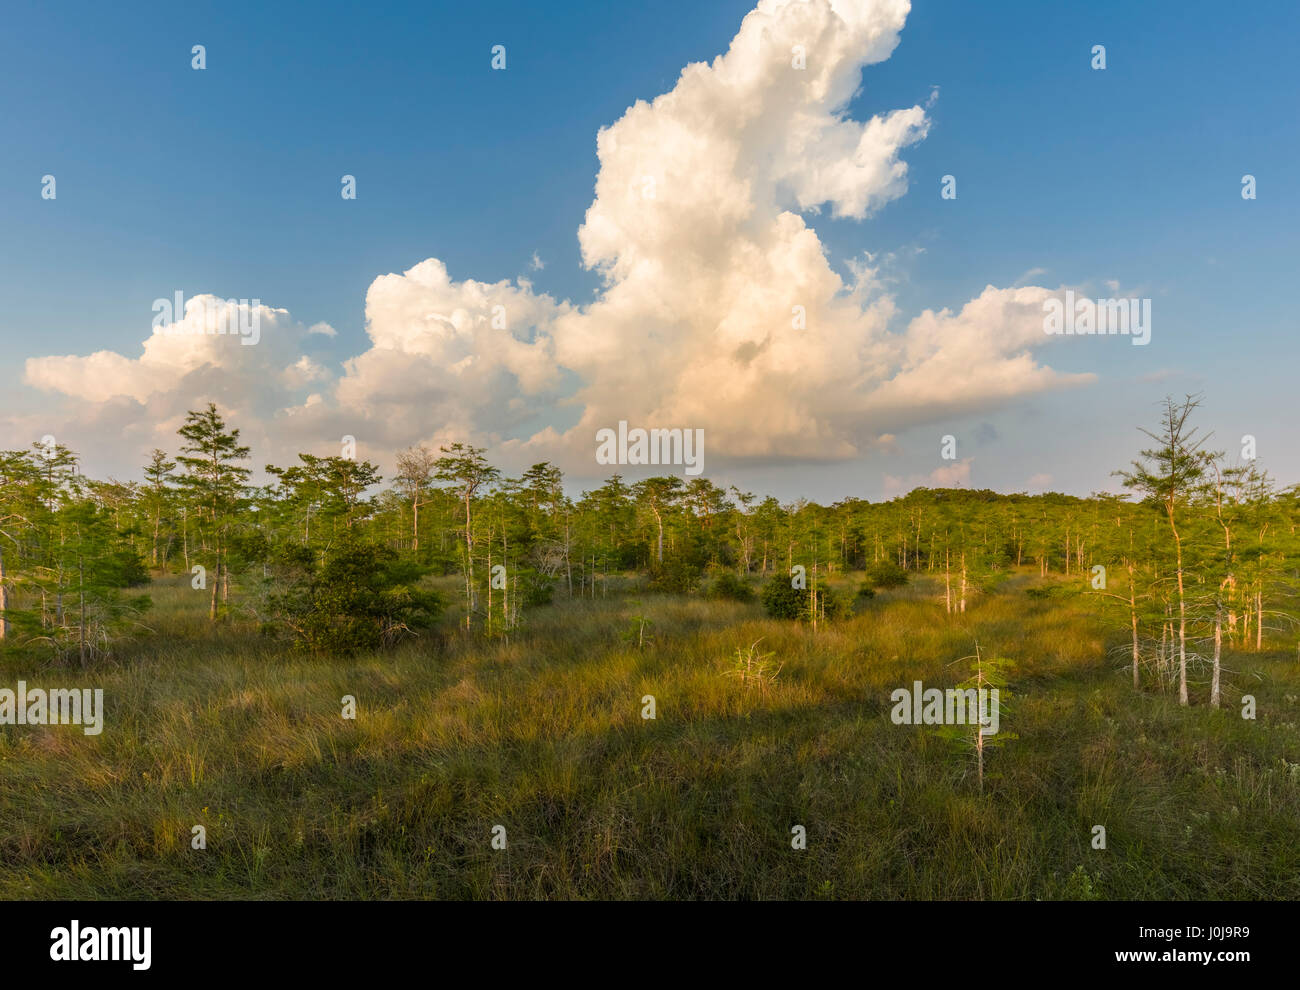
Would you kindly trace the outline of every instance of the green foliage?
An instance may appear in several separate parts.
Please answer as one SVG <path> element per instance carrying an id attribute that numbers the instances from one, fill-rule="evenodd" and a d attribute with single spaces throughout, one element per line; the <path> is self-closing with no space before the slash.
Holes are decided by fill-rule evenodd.
<path id="1" fill-rule="evenodd" d="M 778 573 L 763 586 L 760 595 L 760 601 L 766 613 L 773 618 L 807 621 L 812 619 L 813 595 L 811 590 L 792 588 L 790 577 Z M 818 621 L 840 619 L 852 614 L 854 604 L 847 596 L 824 584 L 816 589 Z"/>
<path id="2" fill-rule="evenodd" d="M 791 587 L 791 577 L 778 573 L 771 578 L 763 587 L 760 593 L 760 601 L 767 615 L 774 618 L 793 620 L 801 619 L 808 607 L 808 591 Z"/>
<path id="3" fill-rule="evenodd" d="M 149 584 L 151 579 L 145 562 L 139 553 L 131 546 L 119 546 L 108 552 L 103 562 L 103 580 L 108 586 L 116 588 L 135 588 Z"/>
<path id="4" fill-rule="evenodd" d="M 865 581 L 870 587 L 880 590 L 891 590 L 905 586 L 908 582 L 907 572 L 892 560 L 885 559 L 873 564 L 867 571 Z"/>
<path id="5" fill-rule="evenodd" d="M 703 569 L 685 557 L 673 556 L 661 563 L 653 561 L 649 568 L 649 589 L 666 593 L 685 594 L 695 591 L 699 584 Z"/>
<path id="6" fill-rule="evenodd" d="M 986 708 L 980 708 L 978 719 L 963 724 L 944 724 L 936 727 L 937 734 L 961 749 L 972 750 L 977 754 L 978 783 L 982 791 L 986 775 L 985 770 L 985 752 L 1018 738 L 1018 734 L 1008 731 L 1003 723 L 1008 711 L 1007 703 L 1013 696 L 1009 686 L 1009 678 L 1016 665 L 1011 659 L 981 656 L 977 645 L 975 656 L 964 658 L 973 661 L 971 675 L 956 685 L 956 690 L 986 692 Z M 986 734 L 979 719 L 988 719 L 988 728 L 997 730 Z M 996 689 L 997 696 L 990 694 Z"/>
<path id="7" fill-rule="evenodd" d="M 556 580 L 533 569 L 522 568 L 517 571 L 519 579 L 519 589 L 524 607 L 529 608 L 539 607 L 552 604 L 556 585 Z"/>
<path id="8" fill-rule="evenodd" d="M 819 620 L 834 620 L 846 618 L 854 613 L 854 600 L 844 593 L 834 588 L 824 585 L 817 590 L 817 602 L 819 614 Z"/>
<path id="9" fill-rule="evenodd" d="M 722 572 L 715 576 L 708 585 L 707 594 L 708 598 L 744 602 L 752 602 L 756 597 L 754 591 L 748 582 L 742 578 L 729 572 Z"/>
<path id="10" fill-rule="evenodd" d="M 403 635 L 433 624 L 441 611 L 441 599 L 436 593 L 416 587 L 419 569 L 401 560 L 391 548 L 373 544 L 345 541 L 327 551 L 319 564 L 307 548 L 293 547 L 286 552 L 283 562 L 301 571 L 288 591 L 270 596 L 271 608 L 294 633 L 299 646 L 313 653 L 347 654 L 391 645 Z"/>

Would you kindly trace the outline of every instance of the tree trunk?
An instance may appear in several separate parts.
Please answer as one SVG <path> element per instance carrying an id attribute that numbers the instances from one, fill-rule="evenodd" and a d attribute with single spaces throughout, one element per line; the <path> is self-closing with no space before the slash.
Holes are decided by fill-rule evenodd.
<path id="1" fill-rule="evenodd" d="M 79 658 L 82 669 L 86 668 L 86 622 L 84 576 L 84 559 L 78 555 L 80 612 L 79 613 Z"/>
<path id="2" fill-rule="evenodd" d="M 1136 691 L 1140 686 L 1139 677 L 1139 654 L 1138 621 L 1135 600 L 1134 573 L 1134 564 L 1130 563 L 1128 569 L 1130 580 L 1130 609 L 1132 638 L 1133 686 Z"/>
<path id="3" fill-rule="evenodd" d="M 3 547 L 0 545 L 0 642 L 6 638 L 8 627 L 7 613 L 8 605 L 8 590 L 5 581 L 5 573 Z"/>
<path id="4" fill-rule="evenodd" d="M 1214 626 L 1214 649 L 1211 694 L 1210 705 L 1214 708 L 1220 707 L 1220 666 L 1222 631 L 1222 608 L 1221 604 L 1216 607 Z"/>
<path id="5" fill-rule="evenodd" d="M 467 490 L 465 499 L 466 519 L 466 538 L 467 554 L 466 565 L 467 599 L 469 606 L 469 611 L 466 617 L 466 625 L 467 631 L 472 628 L 472 617 L 476 604 L 476 594 L 473 586 L 472 537 L 471 512 L 471 499 Z"/>
<path id="6" fill-rule="evenodd" d="M 950 550 L 945 547 L 945 603 L 946 613 L 951 613 L 952 609 L 952 605 L 950 561 Z"/>
<path id="7" fill-rule="evenodd" d="M 1188 696 L 1186 674 L 1186 612 L 1183 565 L 1181 550 L 1181 540 L 1174 523 L 1172 507 L 1169 511 L 1169 519 L 1176 546 L 1177 581 L 1179 604 L 1179 702 L 1182 706 L 1188 705 Z"/>
<path id="8" fill-rule="evenodd" d="M 565 560 L 568 595 L 570 599 L 573 597 L 572 590 L 572 578 L 571 559 L 570 555 L 571 549 L 571 539 L 569 518 L 566 511 L 565 532 Z"/>

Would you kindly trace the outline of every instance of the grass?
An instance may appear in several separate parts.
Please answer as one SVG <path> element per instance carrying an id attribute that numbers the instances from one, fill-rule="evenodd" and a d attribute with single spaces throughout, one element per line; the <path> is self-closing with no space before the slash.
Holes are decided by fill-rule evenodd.
<path id="1" fill-rule="evenodd" d="M 535 611 L 510 642 L 469 638 L 447 626 L 384 655 L 307 659 L 239 624 L 210 628 L 202 599 L 180 578 L 156 584 L 150 633 L 123 649 L 118 663 L 85 674 L 0 655 L 0 686 L 103 687 L 105 731 L 91 738 L 72 726 L 0 728 L 0 898 L 684 898 L 1300 899 L 1300 677 L 1293 640 L 1259 653 L 1225 654 L 1225 708 L 1208 708 L 1208 673 L 1194 680 L 1191 709 L 1151 687 L 1137 694 L 1110 649 L 1123 643 L 1124 629 L 1082 595 L 1027 596 L 1036 579 L 1018 575 L 951 617 L 928 581 L 876 596 L 854 618 L 818 630 L 765 618 L 757 605 L 648 594 L 566 602 Z M 977 639 L 983 652 L 1014 659 L 1016 703 L 1003 712 L 1002 728 L 1019 736 L 988 755 L 984 794 L 977 792 L 973 759 L 925 728 L 892 724 L 889 691 L 916 681 L 952 687 Z M 780 677 L 741 680 L 736 659 L 756 642 Z M 651 619 L 644 648 L 626 634 L 637 614 Z M 1258 719 L 1242 720 L 1238 698 L 1256 696 Z M 792 826 L 806 827 L 807 849 L 791 849 Z M 192 826 L 206 828 L 207 849 L 190 848 Z M 1107 849 L 1091 848 L 1093 825 L 1106 826 Z M 343 695 L 357 698 L 356 720 L 341 718 Z M 655 696 L 657 718 L 640 717 L 645 694 Z M 505 826 L 507 848 L 492 848 L 493 825 Z"/>

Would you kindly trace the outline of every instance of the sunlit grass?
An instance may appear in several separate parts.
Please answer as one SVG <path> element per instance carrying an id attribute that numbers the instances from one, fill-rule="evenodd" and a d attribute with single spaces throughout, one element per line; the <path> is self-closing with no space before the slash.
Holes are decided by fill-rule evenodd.
<path id="1" fill-rule="evenodd" d="M 146 632 L 111 665 L 85 674 L 7 656 L 0 682 L 103 687 L 107 710 L 103 735 L 88 738 L 75 727 L 0 727 L 0 897 L 228 898 L 1295 898 L 1300 896 L 1300 682 L 1293 639 L 1260 653 L 1227 654 L 1224 710 L 1208 709 L 1206 684 L 1193 680 L 1195 704 L 1186 711 L 1152 687 L 1135 694 L 1126 672 L 1108 654 L 1125 633 L 1083 597 L 1028 598 L 1018 578 L 949 617 L 934 582 L 923 577 L 905 589 L 880 594 L 852 619 L 818 629 L 764 618 L 760 606 L 649 594 L 565 602 L 530 613 L 527 626 L 509 640 L 481 641 L 447 627 L 381 655 L 329 660 L 298 656 L 244 624 L 210 628 L 204 603 L 179 579 L 154 586 Z M 976 789 L 973 762 L 925 728 L 893 725 L 888 692 L 915 680 L 948 687 L 964 677 L 977 640 L 982 651 L 1016 661 L 1016 698 L 1002 725 L 1019 736 L 989 756 L 984 794 Z M 731 676 L 737 652 L 755 643 L 781 667 L 778 677 L 755 685 Z M 644 646 L 628 635 L 636 615 L 649 617 Z M 1238 698 L 1254 694 L 1259 718 L 1242 720 Z M 807 850 L 790 848 L 793 825 L 807 828 Z M 341 718 L 343 695 L 357 698 L 356 721 Z M 1106 826 L 1107 849 L 1091 848 L 1092 826 Z M 492 826 L 506 827 L 507 849 L 491 848 Z M 189 845 L 195 824 L 207 829 L 206 850 Z M 655 696 L 657 718 L 640 717 L 646 694 Z"/>

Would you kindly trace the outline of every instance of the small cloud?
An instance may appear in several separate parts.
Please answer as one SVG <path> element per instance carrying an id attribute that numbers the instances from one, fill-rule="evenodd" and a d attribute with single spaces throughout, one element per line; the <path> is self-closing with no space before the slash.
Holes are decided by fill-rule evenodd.
<path id="1" fill-rule="evenodd" d="M 1183 374 L 1179 369 L 1159 369 L 1139 376 L 1138 381 L 1145 384 L 1158 383 L 1162 383 Z"/>
<path id="2" fill-rule="evenodd" d="M 325 322 L 317 322 L 306 329 L 308 334 L 327 336 L 332 338 L 337 336 L 337 331 L 329 324 Z"/>
<path id="3" fill-rule="evenodd" d="M 1047 269 L 1040 267 L 1033 267 L 1021 275 L 1013 284 L 1014 287 L 1019 287 L 1026 284 L 1031 280 L 1043 275 L 1047 274 Z"/>
<path id="4" fill-rule="evenodd" d="M 905 494 L 918 487 L 941 488 L 964 488 L 970 485 L 971 468 L 974 458 L 967 458 L 960 461 L 934 469 L 926 475 L 909 475 L 906 479 L 886 474 L 883 478 L 883 491 L 885 499 Z"/>
<path id="5" fill-rule="evenodd" d="M 1053 482 L 1053 476 L 1045 473 L 1039 473 L 1030 477 L 1027 482 L 1027 486 L 1031 489 L 1040 489 L 1046 491 Z"/>
<path id="6" fill-rule="evenodd" d="M 896 435 L 887 433 L 879 436 L 869 446 L 883 453 L 890 454 L 897 454 L 899 451 Z"/>
<path id="7" fill-rule="evenodd" d="M 530 263 L 530 269 L 534 271 L 542 270 L 545 266 L 545 262 L 543 262 L 536 251 L 533 251 Z"/>
<path id="8" fill-rule="evenodd" d="M 304 355 L 282 373 L 282 381 L 288 388 L 299 388 L 309 383 L 327 380 L 330 376 L 327 370 L 309 357 Z"/>
<path id="9" fill-rule="evenodd" d="M 927 477 L 930 487 L 953 488 L 967 487 L 970 483 L 971 465 L 974 458 L 966 458 L 958 462 L 935 469 Z"/>

